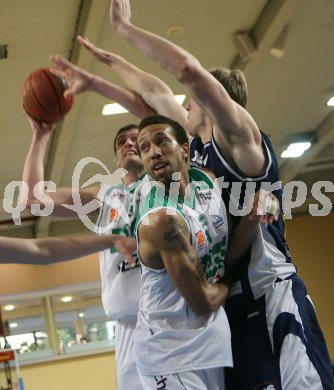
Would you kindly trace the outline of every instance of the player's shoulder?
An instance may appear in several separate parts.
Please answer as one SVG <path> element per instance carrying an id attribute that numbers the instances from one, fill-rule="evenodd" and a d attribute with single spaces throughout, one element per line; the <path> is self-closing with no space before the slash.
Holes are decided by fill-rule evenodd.
<path id="1" fill-rule="evenodd" d="M 142 216 L 141 221 L 139 228 L 141 232 L 145 232 L 149 234 L 150 240 L 154 240 L 163 235 L 165 231 L 173 229 L 177 230 L 178 227 L 182 227 L 186 225 L 184 217 L 175 209 L 171 209 L 168 207 L 161 207 L 148 211 L 146 214 Z"/>
<path id="2" fill-rule="evenodd" d="M 208 185 L 212 185 L 212 183 L 216 178 L 215 174 L 209 169 L 207 168 L 203 168 L 191 167 L 189 170 L 189 174 L 190 180 L 191 182 L 196 181 L 203 181 L 207 183 Z"/>
<path id="3" fill-rule="evenodd" d="M 142 223 L 140 224 L 138 233 L 140 238 L 140 242 L 155 248 L 157 250 L 177 251 L 182 250 L 182 237 L 189 237 L 189 227 L 185 219 L 178 213 L 172 213 L 165 208 L 162 208 L 149 213 L 142 219 Z"/>

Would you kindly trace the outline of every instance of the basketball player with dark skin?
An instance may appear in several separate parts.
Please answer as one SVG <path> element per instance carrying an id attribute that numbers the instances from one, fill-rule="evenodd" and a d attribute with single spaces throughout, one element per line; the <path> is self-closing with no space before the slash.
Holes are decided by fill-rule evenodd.
<path id="1" fill-rule="evenodd" d="M 273 226 L 262 227 L 262 236 L 257 237 L 245 258 L 234 286 L 234 292 L 227 303 L 232 334 L 235 377 L 230 377 L 229 386 L 249 389 L 260 387 L 265 383 L 273 388 L 291 388 L 334 389 L 334 380 L 328 350 L 312 304 L 303 281 L 297 275 L 284 236 L 285 228 L 281 214 Z M 219 177 L 223 176 L 227 182 L 244 182 L 254 181 L 258 184 L 279 182 L 278 163 L 269 138 L 259 129 L 254 119 L 245 108 L 248 96 L 245 78 L 240 71 L 219 69 L 209 72 L 191 54 L 169 41 L 136 26 L 131 21 L 130 0 L 111 0 L 110 21 L 120 35 L 180 81 L 191 97 L 187 126 L 188 133 L 193 136 L 191 143 L 191 160 L 193 165 L 210 168 Z M 274 192 L 282 202 L 282 191 L 279 187 Z M 260 338 L 267 341 L 260 346 L 256 341 Z M 291 366 L 290 358 L 299 363 Z"/>

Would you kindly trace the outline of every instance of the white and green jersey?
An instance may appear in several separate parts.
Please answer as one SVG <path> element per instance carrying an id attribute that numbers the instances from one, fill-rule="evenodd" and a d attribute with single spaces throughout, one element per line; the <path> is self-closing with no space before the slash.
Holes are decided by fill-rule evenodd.
<path id="1" fill-rule="evenodd" d="M 231 340 L 230 329 L 224 309 L 220 307 L 217 311 L 204 316 L 198 316 L 191 310 L 183 297 L 176 288 L 166 269 L 154 270 L 142 264 L 142 286 L 140 292 L 140 299 L 138 319 L 135 334 L 134 343 L 138 373 L 142 375 L 166 375 L 188 371 L 228 366 L 232 366 Z M 224 274 L 224 257 L 226 252 L 228 227 L 225 208 L 220 196 L 220 192 L 213 184 L 211 178 L 198 169 L 189 169 L 190 187 L 189 196 L 186 200 L 171 196 L 165 197 L 160 185 L 153 182 L 145 184 L 146 190 L 142 190 L 141 205 L 134 232 L 138 242 L 138 229 L 141 223 L 145 223 L 145 217 L 149 214 L 165 208 L 167 213 L 176 213 L 182 217 L 188 226 L 191 236 L 192 244 L 200 257 L 203 268 L 209 280 L 213 283 L 217 282 Z"/>
<path id="2" fill-rule="evenodd" d="M 145 215 L 153 210 L 157 210 L 161 208 L 173 208 L 183 216 L 189 227 L 193 246 L 196 247 L 200 257 L 203 270 L 209 282 L 214 283 L 220 280 L 224 275 L 224 260 L 227 248 L 228 234 L 228 228 L 226 211 L 224 203 L 221 197 L 221 192 L 215 185 L 212 179 L 202 170 L 196 168 L 192 168 L 188 170 L 190 182 L 186 192 L 186 198 L 181 198 L 173 195 L 165 196 L 164 189 L 159 182 L 147 181 L 142 184 L 140 190 L 141 195 L 140 204 L 140 208 L 137 218 L 134 230 L 137 231 L 138 225 Z"/>
<path id="3" fill-rule="evenodd" d="M 141 282 L 139 260 L 138 265 L 135 269 L 131 269 L 123 255 L 113 248 L 100 251 L 100 269 L 102 284 L 102 300 L 105 311 L 109 319 L 120 320 L 127 320 L 131 319 L 136 320 L 139 302 L 139 293 Z M 137 208 L 135 204 L 135 197 L 136 189 L 144 182 L 148 179 L 146 174 L 136 182 L 129 186 L 122 185 L 110 186 L 103 186 L 100 193 L 100 197 L 102 204 L 97 223 L 96 233 L 100 235 L 105 234 L 105 235 L 116 234 L 131 237 L 132 235 L 131 226 L 136 216 L 135 211 Z"/>

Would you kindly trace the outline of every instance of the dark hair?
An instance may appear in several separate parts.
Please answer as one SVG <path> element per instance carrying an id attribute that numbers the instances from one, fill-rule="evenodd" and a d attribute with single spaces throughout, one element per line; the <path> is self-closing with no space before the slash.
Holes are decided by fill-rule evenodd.
<path id="1" fill-rule="evenodd" d="M 139 129 L 138 134 L 144 128 L 150 125 L 155 124 L 167 124 L 171 126 L 173 128 L 174 132 L 175 138 L 179 145 L 183 145 L 184 143 L 188 143 L 188 138 L 187 134 L 185 130 L 178 122 L 171 119 L 167 117 L 160 115 L 152 115 L 144 118 L 139 124 L 138 131 Z"/>
<path id="2" fill-rule="evenodd" d="M 116 153 L 117 139 L 120 134 L 120 133 L 133 129 L 138 129 L 138 125 L 136 124 L 129 124 L 125 126 L 120 128 L 116 134 L 114 138 L 114 151 L 116 155 Z"/>
<path id="3" fill-rule="evenodd" d="M 246 108 L 248 97 L 248 93 L 247 82 L 243 72 L 238 69 L 215 68 L 209 71 L 223 86 L 233 100 L 243 107 Z"/>

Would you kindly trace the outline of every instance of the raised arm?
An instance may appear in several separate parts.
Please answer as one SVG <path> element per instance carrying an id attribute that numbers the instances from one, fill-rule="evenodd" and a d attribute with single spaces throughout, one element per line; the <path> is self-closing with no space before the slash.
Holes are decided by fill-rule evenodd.
<path id="1" fill-rule="evenodd" d="M 56 67 L 56 69 L 51 69 L 52 72 L 58 76 L 66 80 L 69 88 L 65 90 L 64 95 L 73 94 L 75 95 L 87 91 L 92 91 L 117 102 L 134 115 L 141 119 L 148 115 L 150 115 L 154 112 L 142 99 L 139 95 L 131 91 L 121 87 L 87 71 L 73 64 L 62 56 L 58 54 L 56 55 L 51 55 L 50 59 Z"/>
<path id="2" fill-rule="evenodd" d="M 169 41 L 165 39 L 133 25 L 130 21 L 131 16 L 129 0 L 111 0 L 111 22 L 120 35 L 139 49 L 147 56 L 156 62 L 182 83 L 190 95 L 202 108 L 215 124 L 214 129 L 214 135 L 218 144 L 222 151 L 226 152 L 227 157 L 246 175 L 257 176 L 264 170 L 265 158 L 262 148 L 261 135 L 256 123 L 247 111 L 233 100 L 221 83 L 207 71 L 201 65 L 191 54 Z"/>
<path id="3" fill-rule="evenodd" d="M 57 188 L 54 192 L 52 188 L 49 192 L 44 185 L 44 157 L 50 137 L 55 125 L 51 124 L 40 123 L 33 119 L 28 117 L 29 122 L 31 126 L 33 134 L 31 143 L 24 166 L 22 179 L 27 185 L 22 187 L 21 200 L 24 204 L 27 200 L 27 206 L 31 208 L 34 205 L 43 205 L 51 209 L 53 215 L 70 218 L 78 216 L 75 210 L 71 210 L 62 206 L 64 204 L 73 205 L 73 195 L 74 191 L 79 191 L 81 203 L 85 204 L 89 202 L 93 202 L 92 206 L 97 209 L 100 205 L 97 196 L 100 188 L 96 187 L 82 190 L 67 188 Z"/>
<path id="4" fill-rule="evenodd" d="M 97 47 L 86 38 L 79 36 L 78 41 L 98 60 L 110 66 L 126 85 L 129 90 L 133 91 L 136 95 L 140 95 L 147 105 L 153 109 L 157 113 L 171 118 L 177 121 L 185 127 L 187 120 L 187 113 L 184 107 L 177 103 L 172 90 L 161 80 L 155 76 L 138 68 L 119 55 L 102 49 Z"/>
<path id="5" fill-rule="evenodd" d="M 0 237 L 0 263 L 28 264 L 45 265 L 75 259 L 93 253 L 113 247 L 122 253 L 131 265 L 135 263 L 132 255 L 136 248 L 136 243 L 134 239 L 115 235 L 107 235 L 105 236 L 86 236 L 78 237 L 27 239 Z"/>
<path id="6" fill-rule="evenodd" d="M 188 303 L 191 309 L 198 315 L 204 315 L 210 312 L 218 309 L 221 304 L 225 302 L 228 294 L 229 285 L 224 283 L 209 284 L 202 270 L 199 257 L 190 243 L 189 229 L 183 219 L 177 215 L 166 215 L 166 210 L 161 210 L 148 216 L 148 223 L 142 223 L 139 227 L 139 246 L 138 251 L 144 264 L 152 268 L 159 269 L 165 267 L 168 273 L 178 290 Z"/>

